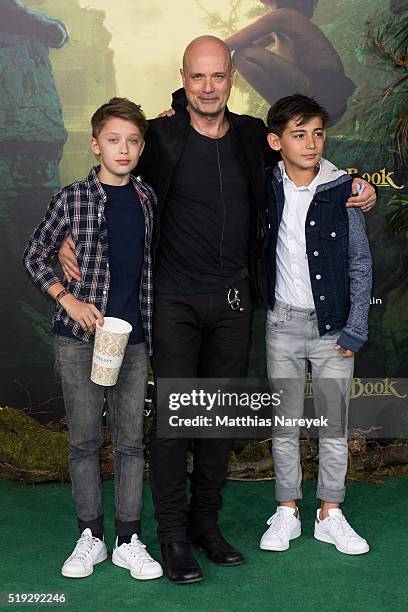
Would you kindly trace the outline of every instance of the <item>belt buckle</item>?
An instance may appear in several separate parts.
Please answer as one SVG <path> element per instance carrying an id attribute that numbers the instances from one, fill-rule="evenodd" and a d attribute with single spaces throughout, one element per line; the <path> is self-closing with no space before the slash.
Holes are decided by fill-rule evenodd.
<path id="1" fill-rule="evenodd" d="M 240 310 L 241 306 L 241 300 L 239 296 L 239 290 L 235 287 L 231 287 L 228 291 L 227 298 L 228 304 L 230 308 L 234 311 L 236 311 Z"/>

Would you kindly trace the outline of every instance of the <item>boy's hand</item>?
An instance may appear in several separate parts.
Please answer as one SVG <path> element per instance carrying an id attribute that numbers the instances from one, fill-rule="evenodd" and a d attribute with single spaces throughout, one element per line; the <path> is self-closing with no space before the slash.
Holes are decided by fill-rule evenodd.
<path id="1" fill-rule="evenodd" d="M 67 280 L 69 282 L 74 279 L 80 282 L 81 278 L 77 260 L 75 253 L 75 244 L 70 234 L 64 241 L 59 249 L 58 258 L 62 267 L 62 269 Z"/>
<path id="2" fill-rule="evenodd" d="M 171 117 L 171 116 L 175 115 L 175 110 L 171 108 L 162 112 L 157 116 L 160 117 Z"/>
<path id="3" fill-rule="evenodd" d="M 96 320 L 102 326 L 104 322 L 104 318 L 101 312 L 97 309 L 95 305 L 84 302 L 76 298 L 71 294 L 69 293 L 60 299 L 60 303 L 71 318 L 80 324 L 82 329 L 86 332 L 94 333 Z"/>
<path id="4" fill-rule="evenodd" d="M 363 179 L 359 178 L 354 178 L 352 184 L 352 194 L 356 194 L 358 195 L 353 195 L 347 200 L 346 207 L 359 207 L 365 213 L 372 209 L 376 204 L 376 200 L 377 198 L 375 190 L 373 186 Z"/>
<path id="5" fill-rule="evenodd" d="M 343 358 L 348 358 L 353 357 L 354 352 L 349 349 L 347 349 L 337 344 L 335 348 L 336 350 L 340 350 L 342 352 L 340 353 Z"/>

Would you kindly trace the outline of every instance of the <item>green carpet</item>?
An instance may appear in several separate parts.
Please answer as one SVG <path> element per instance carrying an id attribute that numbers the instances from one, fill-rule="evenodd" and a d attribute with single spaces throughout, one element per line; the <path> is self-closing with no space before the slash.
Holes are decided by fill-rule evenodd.
<path id="1" fill-rule="evenodd" d="M 304 499 L 300 505 L 303 528 L 303 536 L 291 543 L 289 552 L 277 553 L 259 551 L 258 544 L 267 519 L 274 509 L 271 483 L 227 483 L 221 523 L 225 536 L 245 553 L 246 564 L 235 567 L 218 567 L 208 561 L 201 552 L 196 554 L 205 574 L 205 581 L 190 585 L 173 585 L 166 578 L 150 581 L 137 581 L 125 570 L 115 566 L 108 560 L 96 567 L 91 577 L 77 580 L 62 578 L 59 567 L 70 552 L 77 535 L 74 506 L 69 485 L 52 483 L 33 486 L 0 480 L 2 554 L 0 572 L 2 598 L 9 592 L 65 592 L 70 602 L 58 608 L 72 610 L 136 610 L 141 612 L 160 611 L 209 611 L 220 612 L 273 610 L 279 612 L 307 612 L 408 610 L 408 531 L 407 527 L 408 501 L 408 479 L 399 478 L 386 481 L 383 485 L 353 483 L 349 485 L 344 510 L 353 527 L 369 541 L 372 549 L 368 554 L 354 557 L 338 553 L 333 546 L 313 540 L 314 510 L 316 506 L 313 482 L 304 483 Z M 150 491 L 146 484 L 143 518 L 143 539 L 152 555 L 159 559 L 159 549 L 156 539 Z M 113 545 L 113 481 L 104 482 L 107 548 Z M 55 606 L 18 606 L 30 610 L 45 610 Z M 2 604 L 0 610 L 11 610 L 14 606 Z"/>

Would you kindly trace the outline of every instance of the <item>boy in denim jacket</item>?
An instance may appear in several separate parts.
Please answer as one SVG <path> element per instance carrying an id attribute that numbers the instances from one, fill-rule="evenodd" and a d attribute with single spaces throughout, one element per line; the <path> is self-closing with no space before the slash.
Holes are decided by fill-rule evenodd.
<path id="1" fill-rule="evenodd" d="M 348 454 L 347 431 L 347 412 L 353 372 L 354 356 L 367 339 L 372 263 L 363 214 L 357 208 L 345 208 L 351 191 L 352 177 L 322 158 L 328 112 L 311 98 L 298 94 L 278 100 L 268 112 L 268 143 L 273 150 L 280 152 L 282 159 L 269 173 L 267 182 L 270 235 L 266 249 L 265 275 L 267 282 L 268 306 L 266 336 L 268 377 L 283 390 L 278 424 L 272 436 L 272 448 L 276 479 L 275 491 L 278 507 L 267 523 L 269 527 L 262 537 L 260 547 L 265 550 L 280 551 L 288 549 L 290 540 L 301 536 L 301 525 L 296 500 L 302 498 L 298 419 L 303 416 L 305 375 L 310 361 L 313 377 L 314 399 L 316 412 L 328 415 L 328 430 L 320 429 L 317 498 L 321 500 L 321 506 L 316 515 L 314 536 L 321 541 L 334 544 L 339 551 L 348 554 L 368 553 L 369 545 L 350 526 L 339 506 L 344 499 Z"/>

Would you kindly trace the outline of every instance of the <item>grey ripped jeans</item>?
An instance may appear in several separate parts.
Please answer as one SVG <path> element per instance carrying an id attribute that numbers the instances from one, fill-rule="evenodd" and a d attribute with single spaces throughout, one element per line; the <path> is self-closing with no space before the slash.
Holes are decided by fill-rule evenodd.
<path id="1" fill-rule="evenodd" d="M 327 502 L 338 503 L 344 501 L 348 455 L 347 432 L 347 418 L 354 363 L 354 358 L 344 358 L 335 349 L 340 333 L 334 332 L 319 336 L 315 310 L 297 308 L 277 301 L 272 312 L 268 309 L 266 335 L 268 378 L 275 384 L 284 390 L 284 399 L 278 411 L 279 415 L 293 419 L 303 417 L 305 379 L 307 360 L 311 363 L 312 369 L 314 402 L 316 416 L 324 415 L 328 416 L 329 430 L 320 429 L 319 444 L 319 470 L 316 497 Z M 299 451 L 299 428 L 293 427 L 289 429 L 279 425 L 279 429 L 275 428 L 272 438 L 272 451 L 276 477 L 275 496 L 278 501 L 291 501 L 302 497 L 301 484 L 302 476 Z"/>
<path id="2" fill-rule="evenodd" d="M 107 401 L 107 420 L 115 456 L 114 464 L 115 478 L 116 535 L 126 535 L 140 531 L 140 516 L 142 496 L 144 461 L 143 428 L 143 414 L 148 372 L 148 362 L 145 344 L 128 345 L 116 385 L 111 387 L 99 386 L 90 380 L 93 344 L 57 335 L 55 343 L 56 371 L 60 378 L 65 406 L 69 436 L 69 457 L 73 496 L 77 505 L 77 513 L 80 530 L 90 527 L 94 533 L 103 533 L 103 512 L 98 450 L 104 442 L 101 429 L 105 394 Z"/>

